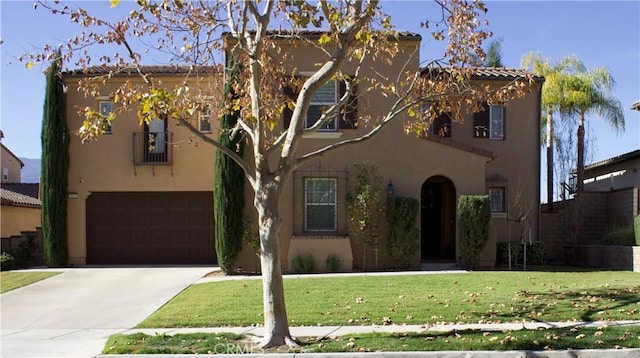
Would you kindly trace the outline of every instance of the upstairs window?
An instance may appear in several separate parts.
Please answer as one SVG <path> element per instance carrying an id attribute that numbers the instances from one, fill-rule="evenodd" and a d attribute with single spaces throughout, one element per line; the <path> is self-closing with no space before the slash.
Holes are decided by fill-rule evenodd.
<path id="1" fill-rule="evenodd" d="M 451 116 L 447 113 L 443 113 L 435 119 L 431 127 L 432 129 L 432 134 L 436 135 L 440 137 L 452 137 L 452 123 Z"/>
<path id="2" fill-rule="evenodd" d="M 3 168 L 2 174 L 2 178 L 5 182 L 6 181 L 9 179 L 9 169 L 5 167 L 6 168 Z"/>
<path id="3" fill-rule="evenodd" d="M 483 110 L 474 114 L 474 138 L 488 138 L 494 140 L 505 140 L 505 107 L 502 105 L 489 105 L 485 102 Z"/>
<path id="4" fill-rule="evenodd" d="M 334 105 L 343 97 L 346 92 L 346 82 L 337 80 L 330 80 L 318 89 L 311 101 L 304 123 L 305 128 L 311 127 L 327 109 Z M 350 92 L 345 105 L 341 106 L 336 113 L 335 118 L 319 128 L 318 131 L 329 132 L 334 132 L 343 129 L 355 129 L 358 127 L 357 114 L 358 103 L 357 98 L 358 88 L 357 83 L 351 83 Z M 284 127 L 288 128 L 294 111 L 285 105 L 282 114 Z M 298 90 L 290 86 L 284 86 L 283 91 L 284 95 L 295 101 L 298 95 Z M 304 79 L 300 77 L 296 77 L 300 82 Z"/>
<path id="5" fill-rule="evenodd" d="M 103 116 L 104 120 L 103 124 L 104 126 L 104 133 L 107 134 L 112 134 L 112 127 L 111 123 L 106 119 L 113 110 L 113 102 L 109 101 L 99 101 L 99 111 L 102 116 Z"/>
<path id="6" fill-rule="evenodd" d="M 204 103 L 203 108 L 199 111 L 198 118 L 198 130 L 203 133 L 212 133 L 212 127 L 213 111 L 210 103 Z"/>
<path id="7" fill-rule="evenodd" d="M 305 121 L 305 128 L 308 128 L 314 125 L 324 112 L 336 104 L 338 100 L 337 96 L 338 92 L 337 85 L 337 81 L 331 80 L 317 90 L 312 99 L 307 113 L 307 117 Z M 319 128 L 319 131 L 337 131 L 337 117 Z"/>

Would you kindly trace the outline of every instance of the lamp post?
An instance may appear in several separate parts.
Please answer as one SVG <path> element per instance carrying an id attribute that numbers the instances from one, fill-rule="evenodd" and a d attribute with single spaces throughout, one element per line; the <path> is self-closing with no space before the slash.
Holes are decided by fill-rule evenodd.
<path id="1" fill-rule="evenodd" d="M 388 185 L 387 186 L 387 190 L 388 196 L 393 196 L 394 194 L 394 186 L 390 180 Z"/>

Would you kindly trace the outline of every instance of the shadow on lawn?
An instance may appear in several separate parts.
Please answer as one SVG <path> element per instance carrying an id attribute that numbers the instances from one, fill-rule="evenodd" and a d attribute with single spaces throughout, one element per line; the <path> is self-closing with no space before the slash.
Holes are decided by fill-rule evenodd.
<path id="1" fill-rule="evenodd" d="M 640 302 L 640 285 L 627 288 L 601 288 L 596 290 L 562 291 L 546 291 L 538 292 L 523 290 L 516 293 L 511 303 L 511 309 L 507 312 L 492 312 L 490 319 L 497 319 L 507 322 L 520 319 L 524 319 L 541 322 L 559 321 L 552 317 L 557 317 L 560 312 L 567 311 L 579 312 L 573 319 L 580 321 L 588 322 L 612 319 L 612 312 L 616 320 L 625 319 L 632 320 L 637 318 L 640 313 L 637 307 Z M 621 313 L 629 318 L 621 318 Z"/>

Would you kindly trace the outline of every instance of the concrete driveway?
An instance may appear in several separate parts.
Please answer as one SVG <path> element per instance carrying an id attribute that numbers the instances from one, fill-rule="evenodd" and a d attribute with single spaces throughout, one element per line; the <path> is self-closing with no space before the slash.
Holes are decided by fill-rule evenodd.
<path id="1" fill-rule="evenodd" d="M 151 314 L 188 286 L 217 268 L 211 267 L 141 267 L 127 268 L 116 267 L 112 268 L 82 268 L 55 270 L 64 273 L 40 282 L 0 295 L 1 331 L 0 353 L 2 357 L 67 357 L 89 358 L 100 354 L 109 336 L 132 328 Z"/>

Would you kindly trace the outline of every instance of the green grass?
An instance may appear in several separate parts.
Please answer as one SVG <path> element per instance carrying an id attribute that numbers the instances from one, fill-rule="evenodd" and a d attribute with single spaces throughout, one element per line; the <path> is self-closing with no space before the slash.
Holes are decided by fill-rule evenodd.
<path id="1" fill-rule="evenodd" d="M 111 336 L 107 342 L 102 354 L 202 354 L 225 353 L 240 353 L 240 349 L 236 349 L 236 343 L 243 337 L 238 335 L 223 333 L 225 334 L 180 334 L 171 336 L 162 334 L 151 336 L 140 333 L 128 335 L 119 334 Z"/>
<path id="2" fill-rule="evenodd" d="M 4 293 L 51 277 L 60 274 L 60 272 L 48 272 L 36 271 L 26 272 L 8 271 L 0 272 L 0 293 Z"/>
<path id="3" fill-rule="evenodd" d="M 376 333 L 370 334 L 351 335 L 329 339 L 310 338 L 302 341 L 302 347 L 294 350 L 283 348 L 277 351 L 328 352 L 418 351 L 529 350 L 605 349 L 640 348 L 640 334 L 635 327 L 603 327 L 596 328 L 575 327 L 571 328 L 496 332 L 466 331 L 389 334 Z M 150 336 L 139 333 L 130 335 L 115 335 L 110 338 L 103 352 L 105 354 L 171 354 L 186 353 L 195 354 L 248 353 L 265 353 L 246 337 L 228 334 L 196 334 L 158 335 Z"/>
<path id="4" fill-rule="evenodd" d="M 507 272 L 473 272 L 465 274 L 344 277 L 284 279 L 288 315 L 291 326 L 312 325 L 428 324 L 433 323 L 492 323 L 530 321 L 588 321 L 638 319 L 640 315 L 640 274 L 626 271 L 558 272 L 511 271 Z M 138 327 L 181 327 L 248 326 L 262 323 L 261 280 L 244 280 L 199 284 L 191 286 L 141 323 Z"/>

